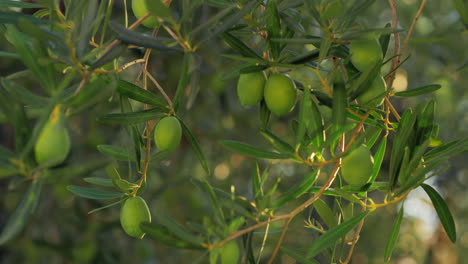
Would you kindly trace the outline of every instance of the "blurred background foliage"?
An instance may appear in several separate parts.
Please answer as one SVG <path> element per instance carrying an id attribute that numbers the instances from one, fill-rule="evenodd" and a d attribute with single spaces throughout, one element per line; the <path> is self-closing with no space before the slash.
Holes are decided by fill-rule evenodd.
<path id="1" fill-rule="evenodd" d="M 149 238 L 140 241 L 127 236 L 119 226 L 119 208 L 114 207 L 92 214 L 86 212 L 105 204 L 77 197 L 65 189 L 68 184 L 84 185 L 83 177 L 105 176 L 104 169 L 95 169 L 107 159 L 97 151 L 96 145 L 116 142 L 130 150 L 134 147 L 124 128 L 96 123 L 95 117 L 119 109 L 115 97 L 68 119 L 74 148 L 65 165 L 74 163 L 75 168 L 85 170 L 78 173 L 69 170 L 53 179 L 57 181 L 44 186 L 38 208 L 19 238 L 0 249 L 0 263 L 207 263 L 206 254 L 195 251 L 172 249 Z M 217 38 L 204 43 L 194 56 L 193 69 L 196 75 L 188 89 L 199 89 L 198 96 L 185 104 L 183 111 L 179 114 L 199 140 L 212 172 L 210 176 L 206 174 L 186 141 L 163 162 L 150 164 L 148 187 L 143 195 L 154 215 L 161 211 L 173 216 L 182 223 L 207 221 L 211 215 L 206 199 L 191 183 L 190 177 L 206 179 L 215 186 L 248 198 L 252 197 L 250 176 L 255 160 L 229 151 L 218 144 L 219 139 L 232 139 L 263 146 L 268 145 L 259 133 L 259 107 L 246 109 L 240 106 L 235 90 L 236 79 L 222 79 L 223 74 L 236 64 L 221 55 L 232 52 L 221 39 Z M 436 119 L 440 127 L 440 138 L 446 142 L 468 135 L 468 68 L 458 69 L 468 60 L 466 28 L 451 1 L 428 1 L 416 27 L 408 48 L 411 57 L 405 65 L 398 70 L 394 86 L 397 91 L 437 83 L 443 88 L 426 97 L 435 97 L 437 102 Z M 444 195 L 456 221 L 458 239 L 455 245 L 449 242 L 426 195 L 417 188 L 405 202 L 405 216 L 392 263 L 406 264 L 419 263 L 464 263 L 468 257 L 468 168 L 466 164 L 468 157 L 464 155 L 450 160 L 451 167 L 433 179 L 432 184 Z M 379 210 L 366 220 L 352 263 L 381 263 L 387 237 L 400 205 L 395 205 Z M 149 68 L 171 97 L 175 93 L 183 58 L 181 53 L 152 51 Z M 0 179 L 0 229 L 19 202 L 27 187 L 22 176 L 11 179 Z M 284 191 L 306 173 L 305 169 L 290 162 L 260 161 L 260 168 L 271 167 L 269 184 L 273 184 L 278 177 L 283 176 L 278 189 Z M 372 27 L 382 27 L 391 20 L 391 11 L 386 1 L 375 1 L 356 22 Z M 419 5 L 418 0 L 397 0 L 400 28 L 407 29 Z M 285 243 L 291 245 L 311 238 L 302 230 L 303 220 L 313 211 L 309 210 L 291 224 L 291 231 Z M 288 141 L 293 141 L 293 134 L 290 128 L 292 114 L 285 117 L 272 119 L 272 130 Z M 5 123 L 5 119 L 0 112 L 0 143 L 10 148 L 14 146 L 12 127 Z M 2 77 L 24 69 L 23 65 L 13 58 L 1 58 L 0 73 Z M 202 5 L 197 10 L 196 23 L 202 22 L 219 12 L 218 8 Z M 310 35 L 318 35 L 320 31 L 306 10 L 299 9 L 305 18 L 302 24 Z M 392 101 L 400 112 L 423 98 L 393 98 Z M 123 23 L 125 14 L 123 1 L 115 1 L 111 19 Z M 143 49 L 130 49 L 119 59 L 120 65 L 143 56 Z M 269 238 L 272 245 L 267 244 L 266 257 L 279 234 L 280 225 L 273 224 Z M 122 78 L 133 81 L 141 66 L 133 66 L 121 73 Z M 32 79 L 26 78 L 21 81 L 26 88 L 40 93 L 40 89 Z M 0 51 L 15 51 L 4 37 L 0 35 Z M 261 244 L 264 229 L 254 233 L 254 243 Z M 278 263 L 295 263 L 288 256 L 278 257 Z M 175 14 L 180 14 L 179 1 L 174 1 L 172 8 Z M 381 173 L 384 178 L 389 165 L 385 160 Z M 129 178 L 136 177 L 136 171 L 128 170 Z M 129 22 L 136 20 L 129 11 Z M 255 37 L 248 42 L 255 47 Z M 127 168 L 124 161 L 119 168 Z"/>

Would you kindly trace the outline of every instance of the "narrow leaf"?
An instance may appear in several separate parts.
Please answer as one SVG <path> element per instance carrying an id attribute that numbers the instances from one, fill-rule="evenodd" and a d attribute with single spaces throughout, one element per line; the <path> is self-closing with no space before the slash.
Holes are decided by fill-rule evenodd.
<path id="1" fill-rule="evenodd" d="M 157 224 L 151 223 L 145 223 L 140 224 L 141 229 L 145 232 L 147 236 L 152 238 L 156 240 L 160 243 L 170 247 L 186 249 L 205 249 L 200 245 L 194 244 L 181 240 L 168 231 L 166 227 Z"/>
<path id="2" fill-rule="evenodd" d="M 153 105 L 162 108 L 167 107 L 167 105 L 163 99 L 155 94 L 132 83 L 122 80 L 118 81 L 117 91 L 121 94 L 126 96 L 131 99 L 147 104 Z"/>
<path id="3" fill-rule="evenodd" d="M 72 185 L 70 185 L 66 187 L 68 190 L 78 196 L 89 199 L 113 199 L 122 197 L 123 195 L 122 193 L 100 190 L 91 188 Z"/>
<path id="4" fill-rule="evenodd" d="M 307 257 L 311 258 L 315 256 L 321 252 L 325 249 L 331 246 L 339 239 L 344 236 L 349 232 L 361 221 L 371 212 L 367 211 L 356 216 L 329 230 L 324 234 L 314 241 L 311 245 L 304 247 L 304 248 L 307 253 Z"/>
<path id="5" fill-rule="evenodd" d="M 247 57 L 261 58 L 256 52 L 251 49 L 243 42 L 230 33 L 229 32 L 225 32 L 219 36 L 233 49 L 240 54 Z"/>
<path id="6" fill-rule="evenodd" d="M 400 229 L 400 228 L 404 213 L 404 207 L 402 204 L 401 208 L 393 225 L 392 230 L 387 242 L 384 255 L 384 259 L 385 263 L 389 262 L 393 251 L 397 241 Z"/>
<path id="7" fill-rule="evenodd" d="M 314 170 L 306 176 L 303 180 L 292 187 L 290 188 L 284 193 L 274 201 L 271 207 L 274 208 L 279 208 L 283 205 L 289 202 L 298 198 L 309 191 L 316 181 L 319 174 L 320 170 Z"/>
<path id="8" fill-rule="evenodd" d="M 156 108 L 152 108 L 154 109 L 145 110 L 137 112 L 121 113 L 113 113 L 104 115 L 97 118 L 97 121 L 102 123 L 109 124 L 119 124 L 123 125 L 136 124 L 145 122 L 149 120 L 154 120 L 159 118 L 164 115 L 162 109 Z"/>
<path id="9" fill-rule="evenodd" d="M 99 177 L 87 177 L 83 179 L 86 182 L 95 185 L 107 187 L 113 187 L 113 184 L 111 179 Z"/>
<path id="10" fill-rule="evenodd" d="M 291 158 L 291 154 L 286 154 L 274 152 L 269 151 L 258 148 L 245 143 L 240 142 L 231 140 L 223 140 L 219 142 L 221 143 L 220 144 L 227 148 L 231 149 L 231 150 L 251 157 L 265 159 L 286 159 Z"/>
<path id="11" fill-rule="evenodd" d="M 179 238 L 185 241 L 195 245 L 201 245 L 203 241 L 198 237 L 193 234 L 185 228 L 178 223 L 175 219 L 168 215 L 167 215 L 161 211 L 158 211 L 158 213 L 154 215 L 155 219 L 160 223 L 166 227 L 169 231 Z"/>
<path id="12" fill-rule="evenodd" d="M 184 54 L 183 61 L 179 78 L 179 80 L 177 88 L 175 95 L 173 99 L 173 107 L 177 114 L 177 112 L 179 108 L 181 99 L 184 92 L 190 80 L 190 63 L 192 54 L 188 52 Z"/>
<path id="13" fill-rule="evenodd" d="M 98 151 L 102 153 L 110 156 L 120 161 L 136 161 L 135 157 L 129 155 L 128 151 L 127 150 L 120 147 L 115 146 L 111 145 L 106 145 L 102 144 L 97 146 Z"/>
<path id="14" fill-rule="evenodd" d="M 281 152 L 290 153 L 294 153 L 294 148 L 286 142 L 271 132 L 270 130 L 266 129 L 262 129 L 260 132 L 263 137 L 276 149 Z"/>
<path id="15" fill-rule="evenodd" d="M 455 244 L 456 238 L 456 229 L 454 221 L 451 213 L 447 205 L 444 200 L 437 191 L 430 186 L 426 184 L 421 185 L 430 198 L 432 202 L 442 224 L 450 240 Z"/>
<path id="16" fill-rule="evenodd" d="M 181 119 L 178 118 L 181 124 L 185 138 L 188 140 L 201 164 L 207 174 L 210 174 L 210 170 L 208 166 L 208 164 L 204 155 L 201 149 L 200 143 L 199 142 L 195 137 L 190 130 Z"/>
<path id="17" fill-rule="evenodd" d="M 439 90 L 442 86 L 438 84 L 431 84 L 433 85 L 428 85 L 417 88 L 412 89 L 405 91 L 397 92 L 393 95 L 395 96 L 400 97 L 411 97 L 418 96 L 433 92 Z"/>
<path id="18" fill-rule="evenodd" d="M 13 213 L 8 219 L 6 223 L 2 228 L 0 235 L 0 246 L 2 246 L 8 242 L 13 239 L 23 230 L 27 223 L 29 218 L 33 213 L 39 201 L 42 183 L 38 182 L 33 182 L 29 187 L 27 191 L 24 195 L 20 203 Z"/>

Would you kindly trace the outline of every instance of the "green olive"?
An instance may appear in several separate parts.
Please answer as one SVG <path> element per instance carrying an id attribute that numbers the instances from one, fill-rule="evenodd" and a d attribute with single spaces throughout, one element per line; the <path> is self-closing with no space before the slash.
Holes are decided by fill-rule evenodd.
<path id="1" fill-rule="evenodd" d="M 221 264 L 236 264 L 239 262 L 240 258 L 240 250 L 238 245 L 236 241 L 232 240 L 227 243 L 222 247 L 220 252 L 221 258 Z"/>
<path id="2" fill-rule="evenodd" d="M 361 145 L 343 158 L 342 163 L 341 170 L 343 178 L 349 185 L 356 187 L 361 187 L 369 181 L 372 174 L 373 168 L 373 158 L 369 149 L 365 145 Z"/>
<path id="3" fill-rule="evenodd" d="M 123 229 L 127 234 L 133 237 L 140 239 L 144 238 L 145 232 L 140 228 L 140 224 L 144 222 L 151 222 L 151 215 L 148 207 L 144 199 L 138 196 L 134 197 L 131 197 L 126 200 L 123 205 L 120 212 L 120 222 Z"/>
<path id="4" fill-rule="evenodd" d="M 383 103 L 385 95 L 386 89 L 386 85 L 385 81 L 382 76 L 379 75 L 374 79 L 369 87 L 361 94 L 356 98 L 359 104 L 368 106 L 369 107 L 375 107 L 379 106 Z"/>
<path id="5" fill-rule="evenodd" d="M 365 38 L 367 39 L 352 40 L 349 48 L 350 52 L 350 58 L 352 63 L 359 71 L 364 72 L 371 70 L 378 63 L 383 59 L 383 55 L 379 41 L 375 38 Z"/>
<path id="6" fill-rule="evenodd" d="M 55 166 L 61 164 L 66 159 L 71 148 L 70 138 L 69 133 L 66 127 L 64 114 L 61 110 L 61 106 L 57 104 L 51 114 L 51 115 L 40 133 L 34 148 L 36 161 L 41 165 L 49 167 Z"/>
<path id="7" fill-rule="evenodd" d="M 146 2 L 146 0 L 132 0 L 132 9 L 134 14 L 137 19 L 139 19 L 148 13 L 149 13 Z M 141 23 L 145 26 L 149 28 L 154 28 L 160 25 L 156 17 L 152 16 L 151 16 L 147 18 Z"/>
<path id="8" fill-rule="evenodd" d="M 241 74 L 238 81 L 237 90 L 238 95 L 240 102 L 242 106 L 252 106 L 258 104 L 261 100 L 263 98 L 264 88 L 266 80 L 266 76 L 264 72 L 252 72 L 254 73 Z"/>
<path id="9" fill-rule="evenodd" d="M 161 119 L 155 127 L 154 136 L 155 143 L 160 151 L 172 151 L 177 148 L 181 141 L 182 131 L 181 126 L 179 121 L 176 117 L 172 116 L 168 116 Z"/>
<path id="10" fill-rule="evenodd" d="M 264 95 L 265 101 L 270 111 L 276 115 L 281 116 L 286 114 L 292 111 L 295 105 L 297 93 L 294 81 L 286 75 L 280 74 L 272 74 L 268 79 L 265 86 Z"/>

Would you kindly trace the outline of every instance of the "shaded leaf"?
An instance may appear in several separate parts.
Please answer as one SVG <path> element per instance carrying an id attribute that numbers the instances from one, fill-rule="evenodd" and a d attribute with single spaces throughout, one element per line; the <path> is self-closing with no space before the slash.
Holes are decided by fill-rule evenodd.
<path id="1" fill-rule="evenodd" d="M 207 174 L 210 174 L 210 170 L 208 166 L 208 164 L 204 155 L 201 149 L 200 143 L 199 142 L 195 137 L 190 130 L 180 118 L 178 118 L 179 121 L 182 127 L 185 138 L 188 140 L 201 164 Z"/>
<path id="2" fill-rule="evenodd" d="M 219 142 L 221 143 L 220 144 L 227 148 L 231 149 L 231 150 L 251 157 L 265 159 L 286 159 L 291 158 L 291 154 L 286 154 L 274 152 L 269 151 L 258 148 L 245 143 L 240 142 L 231 140 L 223 140 Z"/>
<path id="3" fill-rule="evenodd" d="M 33 213 L 39 201 L 39 198 L 42 187 L 42 183 L 38 182 L 33 182 L 29 187 L 27 191 L 24 195 L 20 203 L 13 213 L 8 219 L 5 225 L 4 225 L 0 234 L 0 246 L 2 246 L 8 242 L 13 239 L 23 230 L 27 223 L 29 218 Z"/>
<path id="4" fill-rule="evenodd" d="M 396 219 L 393 225 L 391 233 L 387 241 L 387 242 L 384 255 L 384 259 L 385 263 L 389 262 L 393 251 L 397 241 L 400 229 L 400 228 L 404 213 L 404 206 L 401 206 L 401 207 L 398 214 Z"/>
<path id="5" fill-rule="evenodd" d="M 247 57 L 261 58 L 256 52 L 251 49 L 239 39 L 237 38 L 233 35 L 228 32 L 225 32 L 220 35 L 223 40 L 233 49 L 240 54 Z"/>
<path id="6" fill-rule="evenodd" d="M 117 113 L 106 114 L 97 118 L 97 121 L 102 123 L 109 124 L 117 124 L 126 125 L 142 123 L 150 120 L 154 120 L 160 118 L 164 113 L 162 109 L 156 108 L 152 108 L 154 109 L 145 110 L 137 112 Z"/>
<path id="7" fill-rule="evenodd" d="M 287 203 L 298 198 L 309 191 L 316 181 L 320 171 L 318 169 L 311 172 L 300 182 L 290 188 L 284 193 L 279 196 L 273 203 L 271 207 L 274 208 L 278 208 Z"/>
<path id="8" fill-rule="evenodd" d="M 108 155 L 116 159 L 116 160 L 125 161 L 136 161 L 135 157 L 129 155 L 128 151 L 125 149 L 117 146 L 100 144 L 102 145 L 97 146 L 98 151 L 99 151 L 104 154 Z"/>
<path id="9" fill-rule="evenodd" d="M 165 100 L 153 93 L 134 84 L 123 80 L 118 81 L 117 91 L 121 94 L 126 96 L 131 99 L 147 104 L 153 105 L 162 108 L 167 107 Z"/>
<path id="10" fill-rule="evenodd" d="M 95 185 L 107 187 L 113 187 L 113 184 L 111 179 L 99 177 L 87 177 L 83 179 L 86 182 Z"/>
<path id="11" fill-rule="evenodd" d="M 429 196 L 432 202 L 442 224 L 450 240 L 455 244 L 456 238 L 456 229 L 454 221 L 451 213 L 447 205 L 444 200 L 437 191 L 430 186 L 426 184 L 422 184 L 421 186 Z"/>
<path id="12" fill-rule="evenodd" d="M 89 199 L 113 199 L 118 198 L 123 196 L 123 194 L 118 192 L 107 191 L 84 187 L 72 185 L 70 185 L 66 187 L 68 190 L 78 196 Z"/>
<path id="13" fill-rule="evenodd" d="M 433 85 L 428 85 L 417 88 L 412 89 L 405 91 L 397 92 L 393 95 L 395 96 L 400 97 L 411 97 L 418 96 L 433 92 L 438 90 L 443 86 L 436 84 L 431 84 Z"/>
<path id="14" fill-rule="evenodd" d="M 349 232 L 361 221 L 371 212 L 367 211 L 357 215 L 350 219 L 331 229 L 329 229 L 326 233 L 322 235 L 311 244 L 303 248 L 307 252 L 306 256 L 310 258 L 314 257 L 325 249 L 333 245 L 339 239 L 344 236 Z"/>
<path id="15" fill-rule="evenodd" d="M 313 205 L 320 217 L 329 228 L 332 228 L 336 226 L 335 214 L 334 214 L 332 209 L 323 201 L 323 200 L 319 199 L 313 203 Z"/>
<path id="16" fill-rule="evenodd" d="M 158 224 L 150 223 L 145 222 L 140 224 L 141 229 L 146 233 L 146 235 L 156 240 L 160 243 L 170 247 L 186 249 L 205 249 L 200 245 L 191 243 L 180 239 L 175 236 L 170 232 L 169 232 L 167 228 L 163 226 Z"/>

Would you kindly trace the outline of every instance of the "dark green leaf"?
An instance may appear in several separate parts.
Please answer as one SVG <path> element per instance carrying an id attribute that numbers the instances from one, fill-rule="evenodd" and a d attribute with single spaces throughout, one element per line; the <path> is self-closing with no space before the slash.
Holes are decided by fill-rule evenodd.
<path id="1" fill-rule="evenodd" d="M 163 225 L 173 234 L 184 241 L 188 242 L 195 245 L 200 245 L 204 242 L 200 239 L 201 238 L 196 236 L 189 231 L 178 223 L 175 219 L 161 211 L 158 211 L 154 216 L 154 217 L 157 221 Z"/>
<path id="2" fill-rule="evenodd" d="M 277 7 L 276 2 L 275 0 L 271 0 L 267 2 L 266 13 L 266 21 L 268 33 L 268 40 L 272 38 L 277 38 L 281 37 L 280 32 L 281 28 L 280 23 L 280 19 Z M 269 41 L 270 49 L 272 56 L 274 60 L 278 59 L 280 54 L 280 44 L 276 42 L 270 41 Z"/>
<path id="3" fill-rule="evenodd" d="M 121 43 L 119 43 L 113 47 L 108 51 L 102 55 L 95 61 L 91 64 L 89 69 L 92 70 L 103 66 L 107 64 L 121 56 L 126 50 L 127 52 L 127 46 Z"/>
<path id="4" fill-rule="evenodd" d="M 0 0 L 0 7 L 5 6 L 3 7 L 8 7 L 27 8 L 40 8 L 45 7 L 41 5 L 33 3 L 17 1 L 13 0 Z"/>
<path id="5" fill-rule="evenodd" d="M 260 132 L 263 137 L 277 150 L 281 152 L 290 153 L 294 153 L 294 148 L 286 142 L 274 134 L 269 130 L 267 129 L 262 129 Z"/>
<path id="6" fill-rule="evenodd" d="M 385 58 L 388 48 L 390 40 L 390 34 L 384 34 L 380 36 L 379 41 L 380 45 L 381 45 L 383 57 Z M 389 28 L 391 27 L 391 23 L 387 23 L 385 26 L 385 28 Z"/>
<path id="7" fill-rule="evenodd" d="M 220 201 L 215 192 L 213 188 L 208 182 L 196 179 L 197 178 L 192 178 L 192 182 L 204 193 L 208 196 L 211 205 L 213 210 L 214 215 L 214 219 L 217 224 L 223 227 L 225 227 L 226 226 L 224 213 L 219 203 Z"/>
<path id="8" fill-rule="evenodd" d="M 325 234 L 322 235 L 311 244 L 305 247 L 304 248 L 307 253 L 307 257 L 311 258 L 315 256 L 321 252 L 325 249 L 333 245 L 339 239 L 344 236 L 349 232 L 361 221 L 371 212 L 367 211 L 357 215 L 350 219 L 333 228 L 328 230 Z"/>
<path id="9" fill-rule="evenodd" d="M 304 138 L 306 135 L 306 131 L 308 127 L 310 127 L 311 118 L 309 118 L 313 115 L 312 111 L 312 102 L 310 96 L 310 90 L 308 89 L 304 89 L 302 95 L 301 103 L 300 108 L 299 114 L 298 127 L 296 133 L 296 139 L 295 150 L 298 151 L 300 146 L 302 145 Z"/>
<path id="10" fill-rule="evenodd" d="M 98 77 L 92 79 L 80 90 L 78 94 L 74 95 L 73 96 L 68 103 L 68 105 L 71 109 L 70 114 L 76 114 L 82 111 L 88 110 L 94 105 L 96 105 L 109 98 L 113 95 L 113 94 L 117 85 L 116 77 L 110 74 L 105 76 L 102 75 Z"/>
<path id="11" fill-rule="evenodd" d="M 162 108 L 167 107 L 165 100 L 153 93 L 134 84 L 123 80 L 119 80 L 118 83 L 117 90 L 119 93 L 128 97 L 131 99 L 147 104 L 153 105 Z"/>
<path id="12" fill-rule="evenodd" d="M 314 184 L 316 181 L 320 171 L 318 169 L 311 172 L 300 182 L 290 188 L 284 193 L 279 196 L 273 203 L 271 207 L 274 208 L 279 208 L 283 205 L 293 200 L 297 199 L 305 193 L 307 193 Z"/>
<path id="13" fill-rule="evenodd" d="M 372 175 L 369 182 L 373 183 L 377 177 L 380 171 L 381 166 L 384 159 L 385 153 L 386 151 L 387 137 L 383 137 L 383 138 L 378 148 L 374 157 L 374 164 L 373 168 Z"/>
<path id="14" fill-rule="evenodd" d="M 87 177 L 83 179 L 86 182 L 95 185 L 107 187 L 113 187 L 113 184 L 111 179 L 99 177 Z"/>
<path id="15" fill-rule="evenodd" d="M 42 107 L 48 105 L 50 102 L 49 98 L 37 95 L 33 93 L 32 92 L 21 85 L 7 79 L 1 77 L 0 81 L 1 83 L 10 94 L 14 97 L 19 100 L 24 104 L 33 107 Z"/>
<path id="16" fill-rule="evenodd" d="M 104 154 L 108 155 L 116 159 L 116 160 L 125 161 L 136 161 L 135 157 L 129 155 L 128 151 L 126 149 L 119 147 L 111 145 L 106 145 L 102 144 L 97 146 L 98 151 L 99 151 Z"/>
<path id="17" fill-rule="evenodd" d="M 169 47 L 166 45 L 159 39 L 143 33 L 130 30 L 115 22 L 110 22 L 110 28 L 116 33 L 116 38 L 127 44 L 131 44 L 142 47 L 154 49 L 164 51 L 182 51 L 179 47 Z"/>
<path id="18" fill-rule="evenodd" d="M 432 202 L 442 224 L 450 240 L 455 244 L 456 238 L 456 229 L 454 221 L 449 209 L 447 205 L 444 200 L 437 191 L 430 186 L 426 184 L 421 185 L 430 198 Z"/>
<path id="19" fill-rule="evenodd" d="M 68 190 L 78 196 L 89 199 L 112 199 L 119 198 L 123 196 L 123 194 L 118 192 L 107 191 L 96 189 L 91 188 L 72 185 L 70 185 L 66 187 Z"/>
<path id="20" fill-rule="evenodd" d="M 392 253 L 397 241 L 400 229 L 400 228 L 404 213 L 404 206 L 402 205 L 400 209 L 396 219 L 393 225 L 391 233 L 387 241 L 387 242 L 384 255 L 384 259 L 385 263 L 389 263 Z"/>
<path id="21" fill-rule="evenodd" d="M 412 109 L 407 109 L 403 115 L 398 128 L 392 149 L 390 160 L 389 176 L 390 180 L 390 185 L 393 189 L 397 183 L 398 177 L 398 172 L 401 165 L 402 159 L 404 155 L 405 147 L 409 147 L 408 140 L 410 136 L 414 129 L 414 125 L 416 121 L 416 114 L 412 113 Z"/>
<path id="22" fill-rule="evenodd" d="M 27 223 L 29 218 L 33 213 L 39 201 L 42 183 L 38 182 L 33 182 L 29 187 L 27 191 L 24 195 L 20 203 L 13 213 L 8 219 L 5 225 L 3 225 L 2 230 L 0 234 L 0 246 L 2 246 L 17 236 L 24 228 Z"/>
<path id="23" fill-rule="evenodd" d="M 209 40 L 223 32 L 224 32 L 232 26 L 240 21 L 244 16 L 245 15 L 261 3 L 258 1 L 248 1 L 248 3 L 243 6 L 240 10 L 238 10 L 228 17 L 224 19 L 223 19 L 222 23 L 221 23 L 214 28 L 205 38 L 200 41 L 199 45 Z"/>
<path id="24" fill-rule="evenodd" d="M 154 120 L 159 118 L 164 115 L 162 109 L 154 108 L 153 109 L 145 110 L 137 112 L 121 113 L 115 113 L 107 114 L 97 118 L 97 121 L 102 123 L 109 124 L 117 124 L 126 125 L 142 123 L 150 120 Z"/>
<path id="25" fill-rule="evenodd" d="M 184 56 L 182 65 L 178 84 L 177 89 L 175 95 L 173 99 L 173 107 L 177 114 L 180 104 L 181 98 L 190 80 L 190 63 L 192 54 L 187 52 L 188 53 L 184 53 Z"/>
<path id="26" fill-rule="evenodd" d="M 230 140 L 221 140 L 220 144 L 232 150 L 233 151 L 238 152 L 247 156 L 250 156 L 255 158 L 268 159 L 287 159 L 292 157 L 291 154 L 286 154 L 273 152 L 261 149 L 241 142 Z"/>
<path id="27" fill-rule="evenodd" d="M 17 24 L 20 19 L 26 19 L 36 24 L 42 24 L 46 23 L 47 20 L 38 19 L 38 18 L 28 15 L 23 14 L 18 12 L 10 11 L 0 11 L 0 24 Z M 18 3 L 20 2 L 15 2 Z"/>
<path id="28" fill-rule="evenodd" d="M 332 111 L 333 127 L 334 131 L 337 131 L 343 128 L 345 124 L 346 119 L 347 97 L 345 85 L 340 83 L 341 84 L 335 84 L 334 88 L 333 89 L 333 104 Z"/>
<path id="29" fill-rule="evenodd" d="M 418 96 L 433 92 L 438 90 L 443 86 L 436 84 L 432 84 L 434 85 L 428 85 L 417 88 L 412 89 L 405 91 L 397 92 L 393 95 L 395 96 L 400 97 L 411 97 Z"/>
<path id="30" fill-rule="evenodd" d="M 228 32 L 225 32 L 220 35 L 223 40 L 233 49 L 240 54 L 247 57 L 261 58 L 256 52 L 251 49 L 245 44 L 240 40 L 233 35 Z"/>
<path id="31" fill-rule="evenodd" d="M 185 137 L 191 145 L 194 151 L 202 166 L 207 174 L 210 174 L 210 170 L 208 166 L 208 164 L 204 155 L 201 149 L 200 143 L 199 142 L 195 137 L 190 130 L 181 119 L 178 118 L 181 124 L 183 131 Z"/>
<path id="32" fill-rule="evenodd" d="M 324 123 L 323 118 L 319 109 L 317 105 L 314 100 L 312 100 L 311 104 L 310 117 L 309 115 L 310 120 L 308 128 L 309 133 L 312 139 L 310 143 L 315 149 L 319 149 L 322 144 L 324 140 Z"/>
<path id="33" fill-rule="evenodd" d="M 191 243 L 181 240 L 168 231 L 166 227 L 158 224 L 145 223 L 141 223 L 140 226 L 143 231 L 150 237 L 154 239 L 158 242 L 167 246 L 176 248 L 189 249 L 205 249 L 200 245 Z"/>

